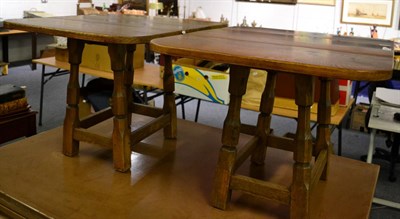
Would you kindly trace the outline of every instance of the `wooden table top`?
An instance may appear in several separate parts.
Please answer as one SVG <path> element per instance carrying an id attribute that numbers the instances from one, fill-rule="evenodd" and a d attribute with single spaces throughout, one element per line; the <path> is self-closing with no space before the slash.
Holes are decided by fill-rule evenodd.
<path id="1" fill-rule="evenodd" d="M 18 29 L 27 31 L 67 37 L 77 39 L 105 43 L 132 44 L 148 43 L 151 39 L 159 37 L 181 34 L 183 31 L 188 32 L 208 29 L 225 27 L 226 24 L 215 22 L 210 22 L 190 20 L 185 20 L 173 18 L 129 15 L 91 15 L 71 16 L 23 19 L 14 19 L 4 21 L 4 27 L 11 29 Z"/>
<path id="2" fill-rule="evenodd" d="M 160 53 L 175 56 L 202 59 L 225 63 L 270 70 L 275 70 L 293 73 L 312 75 L 321 77 L 356 80 L 376 81 L 390 79 L 392 74 L 394 46 L 392 41 L 352 37 L 342 37 L 326 34 L 259 28 L 230 27 L 221 29 L 209 30 L 177 36 L 151 40 L 151 49 Z"/>

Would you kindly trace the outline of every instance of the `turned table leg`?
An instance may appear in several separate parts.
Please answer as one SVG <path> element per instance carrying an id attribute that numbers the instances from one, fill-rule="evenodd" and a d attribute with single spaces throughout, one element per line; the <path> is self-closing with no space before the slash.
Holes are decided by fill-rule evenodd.
<path id="1" fill-rule="evenodd" d="M 309 218 L 310 210 L 310 191 L 311 171 L 311 167 L 310 163 L 312 158 L 312 138 L 310 124 L 310 117 L 311 107 L 313 103 L 314 95 L 315 76 L 296 75 L 295 79 L 296 83 L 295 88 L 295 101 L 298 106 L 298 115 L 297 128 L 295 142 L 296 147 L 294 153 L 293 178 L 291 188 L 291 199 L 290 206 L 291 218 Z"/>
<path id="2" fill-rule="evenodd" d="M 333 153 L 333 149 L 331 141 L 331 132 L 329 126 L 330 126 L 331 112 L 331 105 L 330 92 L 331 80 L 326 78 L 321 78 L 320 97 L 318 104 L 318 112 L 317 121 L 318 125 L 317 130 L 317 136 L 314 153 L 317 158 L 323 150 L 326 150 L 326 164 L 324 168 L 323 172 L 321 176 L 321 179 L 326 180 L 328 170 L 329 154 Z M 314 179 L 318 181 L 319 179 Z"/>
<path id="3" fill-rule="evenodd" d="M 240 121 L 240 112 L 242 97 L 246 91 L 247 82 L 250 70 L 249 68 L 237 66 L 231 66 L 229 87 L 230 99 L 228 113 L 224 122 L 222 137 L 222 146 L 219 153 L 219 158 L 216 170 L 211 200 L 211 204 L 215 207 L 221 209 L 225 209 L 229 200 L 231 195 L 230 182 L 234 169 L 235 161 L 237 154 L 237 146 L 239 139 L 241 122 Z"/>
<path id="4" fill-rule="evenodd" d="M 68 156 L 76 156 L 79 152 L 79 141 L 73 139 L 74 129 L 79 127 L 79 110 L 78 106 L 79 102 L 79 93 L 80 89 L 79 82 L 79 66 L 81 62 L 83 49 L 84 47 L 84 42 L 79 40 L 68 38 L 68 46 L 70 69 L 70 74 L 69 81 L 67 87 L 67 102 L 66 113 L 64 121 L 63 130 L 63 153 Z"/>
<path id="5" fill-rule="evenodd" d="M 131 159 L 130 136 L 131 132 L 129 127 L 128 110 L 126 83 L 126 79 L 132 76 L 125 77 L 125 64 L 126 52 L 127 50 L 125 45 L 111 44 L 108 46 L 108 50 L 111 61 L 111 68 L 114 73 L 114 89 L 112 99 L 112 108 L 114 116 L 114 124 L 112 136 L 113 148 L 113 157 L 114 167 L 117 171 L 124 172 L 130 169 L 131 163 Z"/>
<path id="6" fill-rule="evenodd" d="M 171 56 L 165 55 L 164 58 L 165 63 L 163 79 L 164 95 L 164 103 L 163 108 L 164 114 L 168 114 L 169 112 L 170 118 L 170 124 L 164 128 L 164 134 L 165 138 L 171 139 L 175 139 L 177 136 L 177 120 L 176 107 L 174 89 L 175 91 L 175 81 L 172 66 L 172 60 Z"/>
<path id="7" fill-rule="evenodd" d="M 135 44 L 133 45 L 127 45 L 127 50 L 125 64 L 126 62 L 126 67 L 124 75 L 124 82 L 126 91 L 126 95 L 128 108 L 127 114 L 128 122 L 128 127 L 132 126 L 131 125 L 133 101 L 133 87 L 132 89 L 134 74 L 134 64 L 133 66 L 134 53 L 136 49 L 136 45 Z"/>
<path id="8" fill-rule="evenodd" d="M 273 71 L 268 71 L 267 80 L 265 88 L 262 95 L 259 109 L 260 113 L 258 117 L 257 126 L 257 131 L 256 135 L 260 137 L 260 139 L 255 150 L 253 152 L 251 159 L 253 163 L 260 165 L 264 164 L 266 154 L 267 146 L 267 137 L 270 133 L 270 128 L 273 108 L 275 95 L 275 91 L 276 77 L 277 73 Z"/>

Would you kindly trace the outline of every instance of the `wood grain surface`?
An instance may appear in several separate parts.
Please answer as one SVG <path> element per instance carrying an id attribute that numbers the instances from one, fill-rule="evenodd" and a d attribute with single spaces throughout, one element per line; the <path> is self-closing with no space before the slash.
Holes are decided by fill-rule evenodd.
<path id="1" fill-rule="evenodd" d="M 389 41 L 363 38 L 341 37 L 325 34 L 258 28 L 247 28 L 231 27 L 221 29 L 209 30 L 177 36 L 156 39 L 151 42 L 151 49 L 159 53 L 182 57 L 202 59 L 263 69 L 310 75 L 322 77 L 355 80 L 379 81 L 391 78 L 393 63 L 393 42 Z"/>
<path id="2" fill-rule="evenodd" d="M 47 34 L 97 42 L 106 43 L 131 44 L 148 43 L 151 39 L 159 37 L 181 34 L 182 31 L 187 32 L 223 27 L 227 24 L 216 22 L 210 22 L 190 20 L 175 19 L 166 17 L 157 17 L 130 15 L 117 15 L 93 15 L 67 16 L 40 18 L 18 19 L 5 20 L 4 27 L 11 29 L 16 29 Z"/>

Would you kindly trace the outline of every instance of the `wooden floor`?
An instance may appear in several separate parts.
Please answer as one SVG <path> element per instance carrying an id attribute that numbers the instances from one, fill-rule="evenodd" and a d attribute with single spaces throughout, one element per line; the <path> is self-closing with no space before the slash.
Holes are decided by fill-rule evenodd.
<path id="1" fill-rule="evenodd" d="M 189 218 L 288 218 L 288 207 L 277 204 L 264 199 L 260 199 L 238 192 L 234 192 L 229 208 L 225 211 L 217 210 L 209 205 L 209 197 L 220 144 L 221 130 L 186 121 L 178 120 L 178 140 L 163 140 L 162 132 L 158 132 L 137 145 L 132 155 L 132 171 L 124 174 L 114 171 L 112 164 L 112 150 L 82 142 L 79 156 L 72 158 L 62 155 L 61 150 L 62 128 L 57 128 L 0 148 L 0 211 L 9 211 L 7 207 L 29 215 L 28 219 L 38 215 L 59 218 Z M 320 182 L 312 196 L 312 218 L 368 218 L 379 168 L 375 165 L 332 155 L 330 173 L 328 182 Z M 292 153 L 272 149 L 268 149 L 267 164 L 263 167 L 251 167 L 247 161 L 241 168 L 240 172 L 288 185 L 291 178 Z M 92 128 L 111 134 L 112 121 L 109 120 Z M 145 120 L 135 116 L 134 120 L 141 120 L 133 125 L 141 125 Z"/>

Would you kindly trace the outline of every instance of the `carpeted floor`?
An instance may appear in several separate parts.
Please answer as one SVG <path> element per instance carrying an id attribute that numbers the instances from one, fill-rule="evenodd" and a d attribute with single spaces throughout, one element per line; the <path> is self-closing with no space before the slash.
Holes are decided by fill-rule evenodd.
<path id="1" fill-rule="evenodd" d="M 66 102 L 66 88 L 68 79 L 68 75 L 53 78 L 45 85 L 44 92 L 43 122 L 42 126 L 38 126 L 38 132 L 40 132 L 60 126 L 63 122 Z M 0 77 L 0 84 L 5 84 L 10 83 L 16 85 L 27 87 L 27 94 L 28 100 L 33 110 L 39 111 L 40 86 L 41 74 L 41 66 L 38 66 L 38 70 L 32 71 L 29 65 L 23 65 L 16 67 L 10 67 L 9 71 L 9 75 Z M 361 155 L 366 155 L 369 141 L 369 134 L 358 131 L 348 129 L 344 129 L 342 138 L 343 142 L 343 149 L 342 156 L 359 160 Z M 388 171 L 389 167 L 388 163 L 384 161 L 374 160 L 373 162 L 381 166 L 380 174 L 375 196 L 381 198 L 390 200 L 400 202 L 400 179 L 396 182 L 388 182 Z M 227 106 L 202 101 L 198 122 L 212 126 L 221 128 L 227 111 Z M 272 122 L 272 127 L 277 134 L 284 134 L 288 132 L 294 133 L 296 126 L 295 120 L 276 116 L 274 116 Z M 400 218 L 400 211 L 387 207 L 373 204 L 370 218 Z M 257 113 L 252 111 L 243 110 L 241 120 L 244 123 L 256 124 Z M 185 104 L 186 119 L 194 121 L 194 119 L 197 101 L 192 101 Z M 379 135 L 376 141 L 376 146 L 385 148 L 385 138 Z M 332 134 L 332 140 L 335 146 L 337 146 L 337 129 Z M 162 106 L 162 99 L 158 97 L 155 101 L 156 106 Z M 396 176 L 400 176 L 400 167 L 397 167 Z M 181 109 L 177 109 L 178 115 L 182 119 Z M 362 96 L 359 100 L 366 100 Z M 91 79 L 87 76 L 86 81 Z"/>

